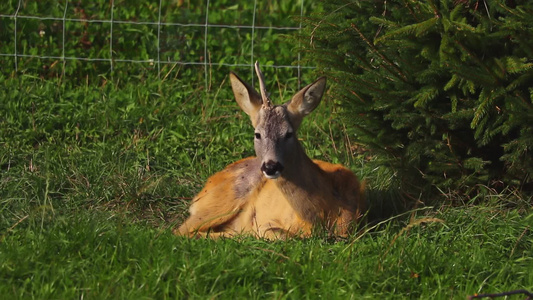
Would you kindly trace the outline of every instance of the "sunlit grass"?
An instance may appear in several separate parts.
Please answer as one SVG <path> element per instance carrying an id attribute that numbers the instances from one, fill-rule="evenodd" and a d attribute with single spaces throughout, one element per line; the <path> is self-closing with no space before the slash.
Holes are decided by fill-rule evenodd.
<path id="1" fill-rule="evenodd" d="M 252 129 L 246 116 L 238 109 L 228 84 L 208 94 L 199 87 L 176 80 L 132 79 L 128 82 L 95 83 L 79 86 L 21 76 L 16 78 L 1 77 L 0 107 L 0 294 L 25 299 L 188 298 L 322 298 L 335 299 L 385 298 L 462 299 L 469 294 L 533 288 L 533 236 L 531 232 L 533 217 L 528 202 L 517 195 L 488 195 L 487 206 L 470 206 L 418 209 L 379 223 L 371 223 L 357 235 L 341 241 L 319 236 L 308 239 L 272 242 L 247 238 L 217 241 L 188 239 L 173 236 L 170 230 L 184 219 L 189 201 L 207 177 L 231 162 L 253 154 Z M 364 169 L 364 157 L 352 158 L 342 124 L 338 121 L 332 101 L 327 98 L 302 126 L 300 136 L 309 154 L 313 157 L 346 164 L 358 174 L 369 177 L 370 186 L 385 188 L 390 176 L 376 174 Z M 369 201 L 379 203 L 378 211 L 392 204 L 396 191 L 369 191 Z M 499 205 L 511 202 L 516 201 L 511 209 Z"/>

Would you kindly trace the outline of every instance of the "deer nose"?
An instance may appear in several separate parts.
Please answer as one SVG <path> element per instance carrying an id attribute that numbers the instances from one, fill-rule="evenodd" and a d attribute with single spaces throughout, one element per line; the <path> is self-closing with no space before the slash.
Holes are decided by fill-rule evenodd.
<path id="1" fill-rule="evenodd" d="M 275 162 L 271 160 L 267 162 L 262 164 L 261 169 L 265 176 L 270 179 L 274 179 L 279 177 L 284 168 L 282 164 L 278 162 Z"/>

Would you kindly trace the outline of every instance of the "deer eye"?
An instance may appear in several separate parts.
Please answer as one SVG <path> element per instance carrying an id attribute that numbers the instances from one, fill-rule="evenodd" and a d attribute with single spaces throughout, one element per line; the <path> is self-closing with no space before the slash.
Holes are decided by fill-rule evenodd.
<path id="1" fill-rule="evenodd" d="M 260 138 L 261 140 L 261 134 L 259 133 L 255 133 L 255 138 L 259 140 Z"/>
<path id="2" fill-rule="evenodd" d="M 293 137 L 293 132 L 287 132 L 285 135 L 285 139 L 289 139 Z"/>

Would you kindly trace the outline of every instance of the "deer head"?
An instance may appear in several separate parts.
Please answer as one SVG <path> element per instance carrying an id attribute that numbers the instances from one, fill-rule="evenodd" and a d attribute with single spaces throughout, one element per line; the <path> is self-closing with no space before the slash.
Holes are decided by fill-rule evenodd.
<path id="1" fill-rule="evenodd" d="M 233 91 L 237 102 L 241 108 L 250 118 L 255 131 L 254 136 L 254 146 L 256 155 L 261 162 L 261 170 L 266 177 L 270 179 L 278 178 L 287 167 L 298 168 L 295 164 L 299 156 L 305 154 L 297 138 L 296 132 L 304 117 L 313 111 L 319 104 L 326 87 L 326 78 L 322 77 L 302 89 L 294 95 L 290 101 L 282 105 L 273 105 L 265 88 L 264 78 L 256 61 L 255 68 L 259 80 L 260 90 L 260 95 L 249 85 L 233 73 L 230 73 L 230 79 Z"/>

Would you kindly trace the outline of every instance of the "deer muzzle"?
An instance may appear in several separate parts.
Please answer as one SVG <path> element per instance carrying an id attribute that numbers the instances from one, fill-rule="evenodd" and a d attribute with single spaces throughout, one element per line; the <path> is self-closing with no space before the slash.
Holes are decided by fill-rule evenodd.
<path id="1" fill-rule="evenodd" d="M 261 170 L 265 176 L 269 179 L 275 179 L 279 177 L 284 168 L 282 164 L 278 162 L 275 162 L 271 160 L 268 161 L 263 163 L 261 167 Z"/>

